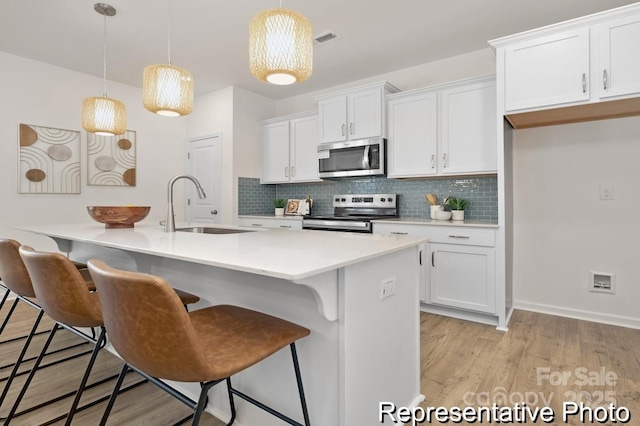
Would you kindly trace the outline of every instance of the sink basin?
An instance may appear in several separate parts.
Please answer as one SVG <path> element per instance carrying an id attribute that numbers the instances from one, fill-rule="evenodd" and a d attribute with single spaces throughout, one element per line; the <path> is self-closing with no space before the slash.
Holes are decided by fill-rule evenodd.
<path id="1" fill-rule="evenodd" d="M 254 232 L 256 231 L 225 228 L 211 227 L 188 227 L 184 228 L 177 228 L 176 231 L 183 232 L 187 232 L 207 234 L 230 234 L 250 232 Z"/>

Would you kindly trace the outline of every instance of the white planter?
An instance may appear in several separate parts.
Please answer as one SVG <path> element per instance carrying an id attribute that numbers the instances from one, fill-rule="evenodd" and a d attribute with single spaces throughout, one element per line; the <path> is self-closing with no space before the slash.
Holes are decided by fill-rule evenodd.
<path id="1" fill-rule="evenodd" d="M 444 206 L 442 205 L 430 205 L 430 218 L 432 219 L 436 219 L 435 214 L 437 211 L 441 211 L 444 210 Z"/>
<path id="2" fill-rule="evenodd" d="M 452 215 L 451 220 L 456 221 L 463 221 L 464 219 L 464 210 L 453 210 L 451 211 Z"/>
<path id="3" fill-rule="evenodd" d="M 275 216 L 284 216 L 284 208 L 275 208 Z"/>

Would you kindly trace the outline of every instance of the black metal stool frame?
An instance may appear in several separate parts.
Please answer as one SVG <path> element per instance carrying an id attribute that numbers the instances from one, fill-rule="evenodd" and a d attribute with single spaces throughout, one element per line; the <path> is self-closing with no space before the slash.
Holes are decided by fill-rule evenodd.
<path id="1" fill-rule="evenodd" d="M 198 401 L 196 402 L 162 381 L 130 365 L 125 363 L 104 413 L 99 426 L 105 426 L 108 417 L 113 407 L 116 398 L 125 376 L 128 371 L 132 370 L 144 377 L 150 382 L 156 385 L 170 394 L 194 410 L 193 414 L 175 424 L 174 426 L 182 424 L 193 416 L 192 426 L 198 426 L 203 412 L 208 400 L 208 393 L 211 388 L 222 381 L 226 381 L 231 411 L 231 418 L 227 426 L 231 426 L 235 422 L 236 412 L 233 396 L 235 395 L 253 404 L 293 426 L 303 426 L 302 424 L 256 400 L 232 387 L 231 382 L 231 377 L 221 379 L 207 382 L 200 382 L 201 390 Z M 295 343 L 290 344 L 291 351 L 304 420 L 304 426 L 310 426 L 309 416 L 302 381 L 299 365 Z"/>

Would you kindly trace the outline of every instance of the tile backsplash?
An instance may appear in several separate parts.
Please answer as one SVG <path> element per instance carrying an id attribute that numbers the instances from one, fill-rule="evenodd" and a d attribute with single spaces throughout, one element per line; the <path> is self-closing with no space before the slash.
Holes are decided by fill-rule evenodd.
<path id="1" fill-rule="evenodd" d="M 429 205 L 425 199 L 425 194 L 434 193 L 441 202 L 449 195 L 468 199 L 468 203 L 465 212 L 465 219 L 498 223 L 497 179 L 495 175 L 483 176 L 414 179 L 408 180 L 388 179 L 384 177 L 356 178 L 324 181 L 316 183 L 272 184 L 261 185 L 258 178 L 239 178 L 238 211 L 239 215 L 273 215 L 273 200 L 277 198 L 290 199 L 304 199 L 308 194 L 314 199 L 312 214 L 333 214 L 332 194 L 357 194 L 390 193 L 398 194 L 398 209 L 400 218 L 427 218 L 429 214 Z"/>

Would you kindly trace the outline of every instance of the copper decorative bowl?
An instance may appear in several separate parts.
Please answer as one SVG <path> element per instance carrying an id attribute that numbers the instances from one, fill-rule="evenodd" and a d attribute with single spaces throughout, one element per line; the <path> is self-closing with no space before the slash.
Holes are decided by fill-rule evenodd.
<path id="1" fill-rule="evenodd" d="M 135 223 L 140 221 L 147 217 L 150 210 L 150 206 L 87 206 L 88 213 L 96 222 L 104 223 L 106 229 L 133 228 Z"/>

